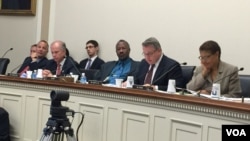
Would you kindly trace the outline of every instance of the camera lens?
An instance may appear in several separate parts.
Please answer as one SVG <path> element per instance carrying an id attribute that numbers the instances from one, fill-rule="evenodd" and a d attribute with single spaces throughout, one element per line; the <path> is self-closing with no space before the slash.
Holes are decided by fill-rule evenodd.
<path id="1" fill-rule="evenodd" d="M 69 92 L 63 91 L 58 91 L 52 90 L 50 96 L 51 96 L 51 100 L 54 101 L 67 101 L 69 98 Z"/>

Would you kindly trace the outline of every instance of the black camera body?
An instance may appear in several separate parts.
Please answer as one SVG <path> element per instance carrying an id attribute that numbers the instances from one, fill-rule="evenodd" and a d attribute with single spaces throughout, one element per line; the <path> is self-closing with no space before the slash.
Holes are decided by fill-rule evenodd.
<path id="1" fill-rule="evenodd" d="M 66 127 L 71 128 L 71 125 L 67 116 L 74 116 L 74 111 L 65 106 L 62 106 L 61 101 L 67 101 L 69 98 L 69 92 L 65 91 L 58 91 L 52 90 L 50 94 L 51 99 L 50 116 L 46 124 L 49 128 L 45 128 L 44 132 L 47 133 L 51 133 L 51 132 L 55 134 L 60 134 L 61 132 L 65 132 L 65 129 Z M 67 133 L 71 135 L 73 134 L 73 130 L 69 130 L 72 132 L 67 131 L 70 133 Z"/>
<path id="2" fill-rule="evenodd" d="M 58 91 L 52 90 L 50 94 L 51 100 L 51 102 L 50 113 L 53 119 L 63 119 L 67 118 L 68 112 L 71 112 L 71 110 L 67 107 L 61 105 L 61 101 L 67 101 L 69 98 L 69 93 L 65 91 Z"/>

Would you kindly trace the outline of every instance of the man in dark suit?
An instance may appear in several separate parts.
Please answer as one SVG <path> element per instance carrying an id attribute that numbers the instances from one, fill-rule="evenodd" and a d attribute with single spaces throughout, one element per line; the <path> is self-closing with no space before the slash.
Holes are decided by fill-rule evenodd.
<path id="1" fill-rule="evenodd" d="M 115 84 L 115 79 L 118 78 L 122 79 L 125 81 L 127 78 L 127 76 L 133 76 L 138 68 L 139 62 L 134 61 L 133 59 L 129 57 L 130 51 L 130 47 L 127 41 L 123 40 L 119 40 L 116 45 L 116 53 L 119 59 L 118 61 L 113 61 L 107 62 L 102 65 L 101 69 L 97 75 L 97 79 L 106 83 Z"/>
<path id="2" fill-rule="evenodd" d="M 179 87 L 183 87 L 183 81 L 182 71 L 179 63 L 163 54 L 162 51 L 161 46 L 159 42 L 156 38 L 152 37 L 147 39 L 142 43 L 143 54 L 145 58 L 142 60 L 139 66 L 139 69 L 137 73 L 134 77 L 135 77 L 135 84 L 136 84 L 154 87 L 152 88 L 156 90 L 158 89 L 161 90 L 167 90 L 168 83 L 169 79 L 174 79 L 176 82 L 176 86 Z"/>
<path id="3" fill-rule="evenodd" d="M 46 65 L 48 60 L 46 56 L 48 52 L 48 45 L 47 41 L 43 40 L 41 40 L 36 44 L 32 45 L 30 49 L 30 56 L 25 58 L 24 62 L 23 63 L 17 72 L 18 73 L 21 75 L 28 70 L 32 70 L 31 71 L 39 69 L 43 69 Z"/>
<path id="4" fill-rule="evenodd" d="M 53 59 L 49 60 L 49 62 L 48 63 L 43 71 L 43 77 L 52 77 L 53 75 L 60 76 L 66 75 L 71 73 L 80 75 L 79 72 L 78 68 L 79 66 L 77 62 L 71 57 L 66 55 L 66 49 L 67 51 L 66 44 L 62 41 L 57 40 L 53 42 L 50 47 Z"/>
<path id="5" fill-rule="evenodd" d="M 97 41 L 93 40 L 89 40 L 86 44 L 86 47 L 85 48 L 87 52 L 89 57 L 85 59 L 80 61 L 79 66 L 80 64 L 80 69 L 90 69 L 99 70 L 101 69 L 101 65 L 105 63 L 102 59 L 98 57 L 99 46 Z"/>

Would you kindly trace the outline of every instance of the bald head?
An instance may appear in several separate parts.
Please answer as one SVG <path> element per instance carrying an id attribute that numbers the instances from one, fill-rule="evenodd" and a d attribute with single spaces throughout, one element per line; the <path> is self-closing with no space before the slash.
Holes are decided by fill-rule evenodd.
<path id="1" fill-rule="evenodd" d="M 58 63 L 59 63 L 65 58 L 66 54 L 66 45 L 63 41 L 57 40 L 53 42 L 52 42 L 50 47 L 51 49 L 52 56 L 55 62 L 56 61 Z"/>

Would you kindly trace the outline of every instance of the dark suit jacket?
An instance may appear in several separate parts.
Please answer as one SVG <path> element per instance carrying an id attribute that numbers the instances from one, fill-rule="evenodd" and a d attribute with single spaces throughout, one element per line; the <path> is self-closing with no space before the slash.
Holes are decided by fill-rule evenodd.
<path id="1" fill-rule="evenodd" d="M 118 61 L 112 61 L 104 63 L 101 67 L 101 70 L 97 73 L 96 78 L 98 80 L 102 81 L 107 77 L 109 76 L 115 66 Z M 129 76 L 134 76 L 138 69 L 139 63 L 140 62 L 134 61 L 134 60 L 130 58 L 131 60 L 131 64 L 130 71 L 128 75 Z M 125 79 L 124 81 L 126 81 Z"/>
<path id="2" fill-rule="evenodd" d="M 66 56 L 66 59 L 62 68 L 62 70 L 61 75 L 63 76 L 71 73 L 81 75 L 81 74 L 79 70 L 79 65 L 72 57 L 68 56 L 67 58 Z M 45 69 L 50 70 L 53 75 L 55 75 L 56 74 L 57 64 L 53 59 L 51 59 L 46 66 Z"/>
<path id="3" fill-rule="evenodd" d="M 156 71 L 152 82 L 154 83 L 151 85 L 158 85 L 158 89 L 161 90 L 167 90 L 168 83 L 169 79 L 174 79 L 176 82 L 176 86 L 182 88 L 183 88 L 184 84 L 184 80 L 182 75 L 182 71 L 179 63 L 176 61 L 164 55 L 163 56 Z M 150 65 L 143 59 L 140 64 L 139 67 L 139 69 L 135 76 L 134 75 L 135 80 L 135 84 L 143 85 L 144 84 L 144 80 L 146 76 L 148 69 Z"/>
<path id="4" fill-rule="evenodd" d="M 47 65 L 48 61 L 49 60 L 45 57 L 43 58 L 38 62 L 32 62 L 32 61 L 31 57 L 26 57 L 23 63 L 17 72 L 18 73 L 20 73 L 25 67 L 29 66 L 29 70 L 34 71 L 32 70 L 42 69 Z"/>
<path id="5" fill-rule="evenodd" d="M 98 57 L 97 57 L 92 64 L 90 68 L 91 69 L 100 70 L 101 69 L 101 65 L 105 63 L 103 60 Z M 80 65 L 80 69 L 85 69 L 85 67 L 88 61 L 88 58 L 85 59 L 79 62 L 81 63 L 78 65 Z"/>

